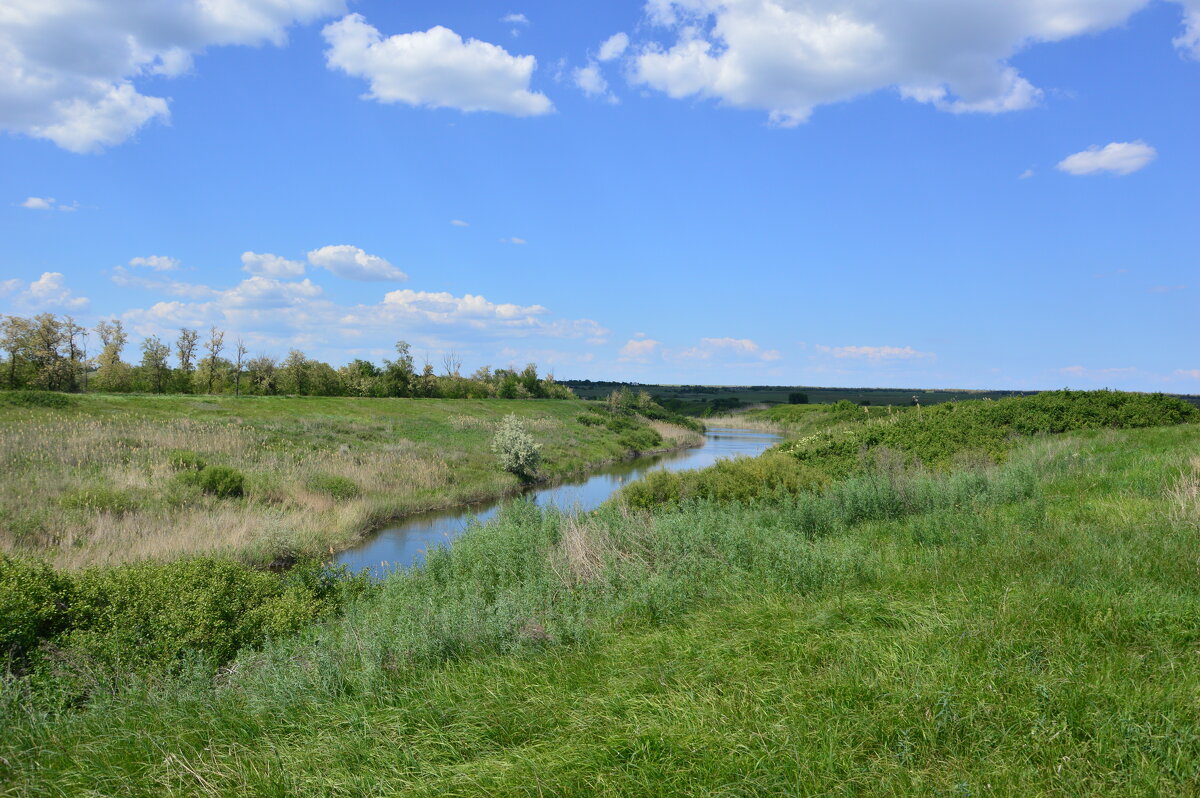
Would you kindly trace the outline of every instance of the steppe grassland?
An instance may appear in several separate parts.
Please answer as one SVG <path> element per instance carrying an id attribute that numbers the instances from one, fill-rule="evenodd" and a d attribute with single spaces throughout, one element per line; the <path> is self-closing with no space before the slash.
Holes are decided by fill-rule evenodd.
<path id="1" fill-rule="evenodd" d="M 0 550 L 36 553 L 66 568 L 147 558 L 166 559 L 189 554 L 228 553 L 254 563 L 342 547 L 364 531 L 397 516 L 503 494 L 516 489 L 514 478 L 497 470 L 489 444 L 496 423 L 506 414 L 517 413 L 543 449 L 546 477 L 561 476 L 628 455 L 609 430 L 576 422 L 583 403 L 570 401 L 445 400 L 92 395 L 75 397 L 67 409 L 0 406 Z M 246 474 L 244 497 L 219 499 L 179 480 L 173 459 L 178 452 L 193 453 L 209 464 L 233 467 Z M 696 444 L 695 433 L 654 421 L 667 447 Z"/>

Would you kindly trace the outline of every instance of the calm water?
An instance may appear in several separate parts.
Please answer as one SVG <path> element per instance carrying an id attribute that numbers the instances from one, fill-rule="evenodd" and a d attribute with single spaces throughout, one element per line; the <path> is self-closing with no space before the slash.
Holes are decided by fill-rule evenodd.
<path id="1" fill-rule="evenodd" d="M 650 471 L 659 469 L 678 471 L 703 468 L 714 464 L 718 459 L 739 456 L 757 456 L 779 440 L 776 435 L 729 428 L 709 428 L 703 447 L 626 461 L 592 473 L 573 481 L 531 490 L 525 496 L 541 506 L 554 506 L 566 511 L 584 511 L 596 508 L 623 486 Z M 496 515 L 504 500 L 493 501 L 409 517 L 397 525 L 379 531 L 356 547 L 341 553 L 335 561 L 356 572 L 366 568 L 379 577 L 388 571 L 418 563 L 426 549 L 447 544 L 474 523 L 486 521 Z"/>

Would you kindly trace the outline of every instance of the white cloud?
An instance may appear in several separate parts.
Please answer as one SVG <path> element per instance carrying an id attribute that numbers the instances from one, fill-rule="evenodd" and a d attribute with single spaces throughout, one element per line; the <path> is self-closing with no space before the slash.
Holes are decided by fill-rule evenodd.
<path id="1" fill-rule="evenodd" d="M 606 62 L 618 58 L 625 53 L 629 46 L 630 42 L 628 35 L 623 32 L 620 32 L 610 37 L 601 44 L 598 52 L 597 59 L 602 62 Z"/>
<path id="2" fill-rule="evenodd" d="M 1117 376 L 1127 376 L 1136 373 L 1138 369 L 1131 367 L 1115 367 L 1092 369 L 1079 365 L 1075 365 L 1059 369 L 1060 373 L 1072 376 L 1089 379 L 1099 379 Z"/>
<path id="3" fill-rule="evenodd" d="M 710 337 L 701 339 L 698 345 L 679 351 L 672 351 L 665 354 L 669 359 L 677 361 L 713 361 L 725 364 L 779 360 L 782 356 L 778 350 L 763 350 L 758 343 L 750 339 L 740 339 L 729 337 Z"/>
<path id="4" fill-rule="evenodd" d="M 21 203 L 21 207 L 36 210 L 52 210 L 55 206 L 55 200 L 51 197 L 46 198 L 32 197 L 28 197 L 25 201 Z"/>
<path id="5" fill-rule="evenodd" d="M 1024 180 L 1029 179 L 1035 176 L 1034 170 L 1030 169 L 1026 169 L 1019 177 L 1019 179 Z"/>
<path id="6" fill-rule="evenodd" d="M 8 279 L 10 280 L 0 281 L 0 297 L 3 297 L 20 289 L 24 284 L 20 279 Z"/>
<path id="7" fill-rule="evenodd" d="M 145 267 L 157 271 L 169 271 L 178 269 L 180 260 L 166 256 L 152 255 L 144 257 L 134 257 L 129 261 L 129 265 L 135 267 Z"/>
<path id="8" fill-rule="evenodd" d="M 1069 156 L 1058 163 L 1056 168 L 1071 175 L 1082 176 L 1108 172 L 1117 175 L 1128 175 L 1141 169 L 1153 161 L 1157 156 L 1156 149 L 1143 141 L 1139 140 L 1132 142 L 1112 142 L 1102 148 L 1098 145 L 1094 145 L 1083 151 Z"/>
<path id="9" fill-rule="evenodd" d="M 524 245 L 528 243 L 526 240 L 518 237 L 513 237 L 509 238 L 504 238 L 500 239 L 500 243 L 510 243 L 516 245 Z"/>
<path id="10" fill-rule="evenodd" d="M 649 359 L 658 349 L 660 342 L 656 340 L 646 338 L 630 339 L 619 351 L 619 360 L 623 362 L 634 362 L 647 363 Z"/>
<path id="11" fill-rule="evenodd" d="M 597 64 L 592 63 L 586 66 L 577 68 L 572 71 L 572 78 L 576 86 L 589 96 L 604 95 L 608 94 L 608 85 Z"/>
<path id="12" fill-rule="evenodd" d="M 366 97 L 385 103 L 402 102 L 416 106 L 456 108 L 465 111 L 491 111 L 518 116 L 531 116 L 550 113 L 554 107 L 545 95 L 530 90 L 530 80 L 537 63 L 533 56 L 513 56 L 497 45 L 473 39 L 465 41 L 452 30 L 439 25 L 426 31 L 384 37 L 359 14 L 351 14 L 325 27 L 322 33 L 330 48 L 326 51 L 327 65 L 368 81 L 371 88 Z"/>
<path id="13" fill-rule="evenodd" d="M 364 281 L 404 281 L 408 279 L 406 274 L 381 257 L 369 254 L 357 247 L 346 245 L 337 245 L 324 247 L 308 252 L 309 263 L 317 267 L 326 269 L 345 279 Z"/>
<path id="14" fill-rule="evenodd" d="M 64 274 L 56 272 L 45 272 L 14 298 L 18 305 L 34 310 L 61 308 L 68 310 L 79 310 L 84 309 L 89 305 L 90 299 L 74 296 L 66 286 Z M 10 285 L 13 290 L 21 285 L 18 281 L 10 281 L 5 285 Z"/>
<path id="15" fill-rule="evenodd" d="M 133 81 L 150 76 L 176 77 L 191 68 L 193 56 L 212 46 L 233 45 L 285 44 L 287 27 L 343 11 L 344 0 L 160 0 L 156 2 L 113 2 L 109 0 L 5 0 L 0 16 L 0 129 L 49 140 L 73 153 L 95 152 L 123 142 L 150 121 L 170 118 L 167 99 L 140 94 Z"/>
<path id="16" fill-rule="evenodd" d="M 453 219 L 450 223 L 451 225 L 459 227 L 468 227 L 469 223 L 465 221 L 457 219 Z"/>
<path id="17" fill-rule="evenodd" d="M 931 359 L 937 357 L 932 353 L 922 352 L 915 350 L 909 346 L 900 347 L 890 346 L 849 346 L 833 347 L 821 345 L 815 345 L 814 350 L 822 354 L 830 355 L 838 359 L 858 359 L 876 362 L 895 360 Z"/>
<path id="18" fill-rule="evenodd" d="M 1185 29 L 1178 37 L 1173 40 L 1175 45 L 1193 58 L 1200 59 L 1200 0 L 1180 0 L 1185 8 L 1185 15 L 1184 19 Z"/>
<path id="19" fill-rule="evenodd" d="M 266 253 L 256 253 L 248 250 L 242 254 L 241 259 L 243 271 L 256 275 L 274 278 L 285 278 L 302 276 L 306 270 L 305 263 L 289 260 L 277 255 Z"/>
<path id="20" fill-rule="evenodd" d="M 647 42 L 633 55 L 631 80 L 678 98 L 695 96 L 716 99 L 731 107 L 767 110 L 773 123 L 786 127 L 804 122 L 815 107 L 895 87 L 902 96 L 953 113 L 997 113 L 1028 108 L 1039 103 L 1042 93 L 1007 62 L 1011 56 L 1033 43 L 1057 41 L 1118 26 L 1151 0 L 1013 0 L 989 3 L 928 0 L 646 0 L 645 11 L 650 23 L 668 28 L 674 40 L 666 44 Z M 1180 0 L 1187 9 L 1187 32 L 1175 43 L 1194 52 L 1200 50 L 1200 1 Z"/>
<path id="21" fill-rule="evenodd" d="M 1189 378 L 1195 380 L 1200 380 L 1200 369 L 1179 369 L 1174 372 L 1174 375 L 1178 377 Z"/>
<path id="22" fill-rule="evenodd" d="M 525 14 L 521 13 L 510 13 L 501 18 L 501 22 L 510 24 L 529 25 L 529 21 Z"/>
<path id="23" fill-rule="evenodd" d="M 114 269 L 111 279 L 116 285 L 164 293 L 169 295 L 193 299 L 203 299 L 218 296 L 221 292 L 208 286 L 169 279 L 154 279 L 143 277 L 130 271 L 123 267 L 119 266 Z"/>

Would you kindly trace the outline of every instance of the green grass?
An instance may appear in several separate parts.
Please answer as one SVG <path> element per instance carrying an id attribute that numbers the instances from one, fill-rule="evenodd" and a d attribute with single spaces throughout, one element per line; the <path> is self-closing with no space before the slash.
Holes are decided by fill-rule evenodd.
<path id="1" fill-rule="evenodd" d="M 198 669 L 191 678 L 135 678 L 77 711 L 51 713 L 7 683 L 0 702 L 0 794 L 13 795 L 939 795 L 1188 795 L 1200 792 L 1200 667 L 1200 593 L 1195 553 L 1200 547 L 1198 425 L 1123 431 L 1090 431 L 1024 443 L 999 467 L 935 474 L 863 474 L 824 493 L 750 506 L 694 502 L 649 517 L 610 508 L 576 521 L 520 504 L 495 524 L 473 530 L 418 571 L 394 576 L 338 618 L 245 655 L 215 678 Z"/>
<path id="2" fill-rule="evenodd" d="M 399 516 L 504 495 L 520 488 L 516 479 L 499 468 L 489 445 L 498 421 L 511 413 L 519 417 L 542 448 L 542 477 L 552 480 L 631 455 L 633 449 L 680 446 L 688 432 L 664 442 L 653 426 L 632 416 L 622 431 L 578 422 L 586 404 L 580 401 L 442 400 L 293 397 L 243 397 L 29 394 L 16 392 L 0 408 L 0 551 L 34 552 L 68 568 L 145 558 L 162 559 L 195 554 L 232 554 L 253 563 L 320 552 L 346 545 L 361 533 Z M 241 484 L 223 469 L 233 469 L 245 476 Z"/>

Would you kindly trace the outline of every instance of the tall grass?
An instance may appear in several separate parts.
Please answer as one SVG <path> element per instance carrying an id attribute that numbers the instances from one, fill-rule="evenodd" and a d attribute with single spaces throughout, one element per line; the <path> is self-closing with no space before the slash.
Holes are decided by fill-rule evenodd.
<path id="1" fill-rule="evenodd" d="M 1198 529 L 1174 519 L 1180 474 L 1200 441 L 1200 428 L 1094 433 L 1022 446 L 1003 467 L 948 475 L 883 473 L 860 476 L 821 495 L 747 507 L 696 502 L 653 516 L 612 507 L 578 518 L 524 504 L 429 556 L 424 567 L 391 577 L 342 617 L 239 658 L 214 681 L 204 672 L 172 681 L 138 681 L 80 711 L 57 715 L 38 710 L 11 682 L 0 699 L 0 774 L 13 794 L 646 795 L 650 794 L 1185 795 L 1200 789 L 1200 738 L 1194 709 L 1200 674 L 1191 664 L 1200 638 L 1200 593 L 1194 566 Z"/>

